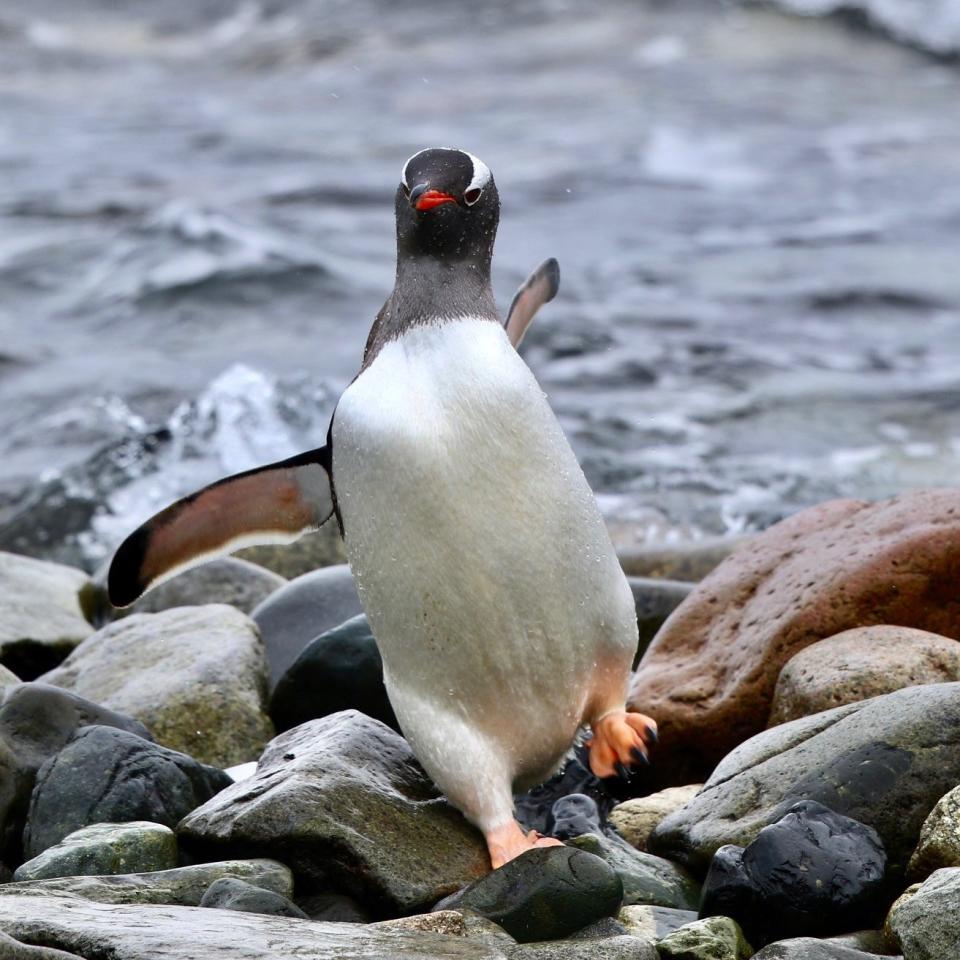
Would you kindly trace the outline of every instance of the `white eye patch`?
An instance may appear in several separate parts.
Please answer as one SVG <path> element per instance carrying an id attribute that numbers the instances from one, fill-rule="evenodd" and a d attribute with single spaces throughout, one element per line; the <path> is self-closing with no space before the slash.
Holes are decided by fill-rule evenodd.
<path id="1" fill-rule="evenodd" d="M 464 192 L 472 190 L 482 190 L 489 182 L 491 178 L 491 172 L 484 162 L 469 152 L 453 148 L 440 148 L 457 152 L 467 157 L 471 161 L 473 173 L 472 177 Z M 403 185 L 409 188 L 410 185 L 407 178 L 407 171 L 410 163 L 420 155 L 436 148 L 427 148 L 414 154 L 404 163 L 401 174 L 401 181 Z"/>

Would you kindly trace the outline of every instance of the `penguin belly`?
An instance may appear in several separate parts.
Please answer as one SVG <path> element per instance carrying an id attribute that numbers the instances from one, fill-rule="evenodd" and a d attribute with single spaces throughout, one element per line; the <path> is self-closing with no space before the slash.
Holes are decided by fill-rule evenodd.
<path id="1" fill-rule="evenodd" d="M 385 682 L 401 727 L 422 765 L 453 802 L 482 829 L 512 817 L 512 793 L 548 778 L 561 760 L 579 728 L 600 707 L 622 708 L 638 633 L 633 598 L 589 486 L 540 387 L 499 324 L 487 319 L 466 318 L 414 327 L 386 345 L 341 397 L 333 422 L 333 475 L 349 560 L 384 663 Z"/>

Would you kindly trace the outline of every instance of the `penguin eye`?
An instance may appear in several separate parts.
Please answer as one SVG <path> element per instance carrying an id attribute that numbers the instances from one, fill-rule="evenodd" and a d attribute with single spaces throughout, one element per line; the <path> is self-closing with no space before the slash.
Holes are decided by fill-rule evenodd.
<path id="1" fill-rule="evenodd" d="M 464 201 L 467 206 L 473 206 L 480 198 L 483 190 L 479 188 L 474 188 L 466 191 L 463 197 Z"/>

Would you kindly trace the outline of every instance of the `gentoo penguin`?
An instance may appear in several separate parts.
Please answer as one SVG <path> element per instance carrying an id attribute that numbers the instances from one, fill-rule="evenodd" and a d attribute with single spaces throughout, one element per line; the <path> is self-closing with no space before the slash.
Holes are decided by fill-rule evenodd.
<path id="1" fill-rule="evenodd" d="M 144 591 L 186 567 L 252 543 L 292 541 L 336 515 L 365 611 L 382 654 L 386 687 L 400 725 L 418 759 L 447 797 L 484 833 L 494 868 L 536 845 L 559 842 L 524 832 L 514 818 L 513 796 L 552 775 L 583 725 L 590 724 L 590 768 L 603 778 L 644 760 L 657 732 L 653 720 L 625 709 L 629 671 L 639 638 L 633 597 L 586 479 L 536 379 L 515 349 L 537 309 L 557 291 L 556 261 L 545 263 L 518 292 L 505 324 L 500 322 L 491 289 L 490 267 L 501 202 L 488 166 L 464 150 L 423 149 L 406 162 L 396 196 L 397 268 L 394 288 L 370 330 L 360 372 L 337 402 L 325 447 L 221 481 L 170 506 L 137 530 L 117 549 L 107 584 L 112 603 L 127 606 Z"/>

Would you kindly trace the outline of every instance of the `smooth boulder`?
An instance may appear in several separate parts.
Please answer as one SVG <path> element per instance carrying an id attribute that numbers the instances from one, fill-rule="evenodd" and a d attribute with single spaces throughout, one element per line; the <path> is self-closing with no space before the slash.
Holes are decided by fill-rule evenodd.
<path id="1" fill-rule="evenodd" d="M 31 798 L 23 840 L 25 855 L 32 859 L 76 830 L 97 823 L 120 823 L 145 820 L 173 827 L 188 813 L 233 782 L 226 773 L 130 733 L 106 726 L 89 726 L 81 729 L 70 743 L 40 768 Z"/>
<path id="2" fill-rule="evenodd" d="M 94 631 L 84 616 L 79 599 L 80 592 L 88 583 L 88 576 L 76 568 L 0 551 L 0 663 L 22 679 L 31 680 L 57 664 L 74 648 Z"/>
<path id="3" fill-rule="evenodd" d="M 946 868 L 935 871 L 912 896 L 901 898 L 891 909 L 888 924 L 899 941 L 905 960 L 944 960 L 955 956 L 960 942 L 960 868 Z"/>
<path id="4" fill-rule="evenodd" d="M 95 823 L 69 834 L 59 843 L 47 848 L 35 858 L 21 865 L 14 873 L 13 881 L 28 881 L 67 876 L 139 873 L 171 869 L 177 866 L 177 846 L 175 834 L 168 826 L 147 821 L 135 821 L 126 823 Z"/>
<path id="5" fill-rule="evenodd" d="M 655 941 L 661 940 L 671 932 L 698 920 L 697 911 L 637 904 L 623 906 L 617 915 L 617 919 L 631 935 Z"/>
<path id="6" fill-rule="evenodd" d="M 690 802 L 660 823 L 651 834 L 648 846 L 653 853 L 684 864 L 697 873 L 705 871 L 715 852 L 724 844 L 748 845 L 763 827 L 778 820 L 794 803 L 811 799 L 876 830 L 888 854 L 888 874 L 893 880 L 902 876 L 927 815 L 944 793 L 960 780 L 960 683 L 917 686 L 780 725 L 755 736 L 725 758 L 703 788 Z"/>
<path id="7" fill-rule="evenodd" d="M 311 640 L 277 683 L 270 700 L 270 714 L 279 733 L 307 721 L 348 709 L 355 709 L 399 731 L 399 726 L 384 686 L 382 659 L 365 615 L 361 614 Z"/>
<path id="8" fill-rule="evenodd" d="M 587 795 L 578 793 L 561 797 L 553 804 L 551 812 L 553 821 L 551 835 L 557 839 L 565 841 L 590 833 L 599 833 L 601 829 L 601 818 L 596 801 Z"/>
<path id="9" fill-rule="evenodd" d="M 613 808 L 609 815 L 609 822 L 630 845 L 639 850 L 646 850 L 647 841 L 651 832 L 665 817 L 684 806 L 703 787 L 702 783 L 669 788 L 648 795 L 627 800 Z"/>
<path id="10" fill-rule="evenodd" d="M 267 915 L 291 917 L 307 920 L 309 916 L 287 898 L 273 891 L 262 888 L 238 878 L 224 877 L 215 881 L 204 894 L 199 905 L 204 908 L 229 910 Z"/>
<path id="11" fill-rule="evenodd" d="M 888 693 L 907 686 L 960 680 L 960 644 L 955 640 L 908 627 L 883 625 L 855 628 L 815 643 L 799 652 L 786 663 L 777 679 L 768 725 L 774 725 L 846 704 Z"/>
<path id="12" fill-rule="evenodd" d="M 483 837 L 442 797 L 417 762 L 405 740 L 388 727 L 356 711 L 347 711 L 309 722 L 276 737 L 266 749 L 253 776 L 231 786 L 185 818 L 178 828 L 181 839 L 205 856 L 236 852 L 274 856 L 289 864 L 304 883 L 304 892 L 314 885 L 356 896 L 383 916 L 424 908 L 490 869 Z"/>
<path id="13" fill-rule="evenodd" d="M 877 954 L 860 950 L 852 947 L 810 937 L 785 939 L 769 945 L 754 955 L 754 960 L 881 960 Z"/>
<path id="14" fill-rule="evenodd" d="M 960 785 L 941 797 L 923 823 L 918 843 L 908 865 L 907 875 L 912 880 L 922 880 L 935 870 L 950 867 L 960 867 Z"/>
<path id="15" fill-rule="evenodd" d="M 813 507 L 777 524 L 743 544 L 701 582 L 664 625 L 642 659 L 631 686 L 630 704 L 659 721 L 660 745 L 654 755 L 654 770 L 662 786 L 695 781 L 706 775 L 730 750 L 766 727 L 777 679 L 787 661 L 808 645 L 854 627 L 894 623 L 960 639 L 960 610 L 956 602 L 957 569 L 960 565 L 960 489 L 916 490 L 877 504 L 843 499 Z"/>
<path id="16" fill-rule="evenodd" d="M 251 616 L 259 629 L 264 641 L 269 667 L 269 688 L 272 692 L 279 681 L 301 654 L 310 641 L 362 612 L 359 596 L 349 568 L 345 563 L 301 574 L 272 594 L 252 611 Z"/>
<path id="17" fill-rule="evenodd" d="M 614 915 L 620 907 L 623 894 L 622 883 L 614 870 L 603 859 L 581 850 L 562 846 L 531 849 L 439 903 L 435 909 L 469 909 L 498 924 L 520 943 L 557 939 L 572 933 L 603 917 Z"/>
<path id="18" fill-rule="evenodd" d="M 155 614 L 137 614 L 104 627 L 78 647 L 59 667 L 43 676 L 44 682 L 67 689 L 143 721 L 160 744 L 220 767 L 237 764 L 257 757 L 274 732 L 266 710 L 266 662 L 263 644 L 251 619 L 233 608 L 219 603 L 204 606 L 178 608 Z"/>
<path id="19" fill-rule="evenodd" d="M 763 946 L 775 940 L 799 936 L 823 936 L 867 927 L 881 921 L 887 901 L 884 873 L 887 858 L 876 831 L 809 800 L 794 805 L 779 821 L 762 829 L 754 841 L 744 848 L 733 845 L 722 846 L 715 855 L 703 887 L 700 916 L 727 916 L 736 919 L 753 946 Z"/>
<path id="20" fill-rule="evenodd" d="M 729 917 L 716 916 L 695 921 L 670 933 L 656 944 L 659 960 L 749 960 L 754 951 L 737 923 Z"/>
<path id="21" fill-rule="evenodd" d="M 748 538 L 742 537 L 719 537 L 673 543 L 655 543 L 643 542 L 638 544 L 618 545 L 617 552 L 622 568 L 628 576 L 671 580 L 685 582 L 698 582 L 715 569 L 733 550 Z"/>
<path id="22" fill-rule="evenodd" d="M 16 940 L 5 933 L 0 932 L 0 956 L 5 960 L 84 960 L 75 954 L 47 947 L 32 945 Z"/>

